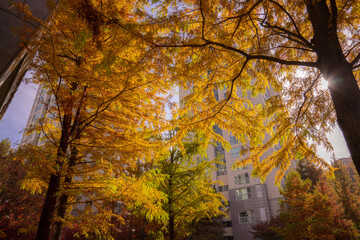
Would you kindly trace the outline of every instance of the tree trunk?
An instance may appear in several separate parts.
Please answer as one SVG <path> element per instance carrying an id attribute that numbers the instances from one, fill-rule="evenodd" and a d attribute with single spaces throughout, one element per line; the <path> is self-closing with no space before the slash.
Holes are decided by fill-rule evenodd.
<path id="1" fill-rule="evenodd" d="M 175 236 L 174 221 L 175 219 L 170 210 L 169 219 L 169 239 L 171 240 L 175 240 Z"/>
<path id="2" fill-rule="evenodd" d="M 73 178 L 72 174 L 72 170 L 76 163 L 77 157 L 79 150 L 74 145 L 71 149 L 71 154 L 68 165 L 67 174 L 65 178 L 64 185 L 65 190 L 67 188 L 69 184 L 71 184 Z M 60 197 L 57 214 L 57 218 L 58 217 L 64 220 L 67 209 L 67 205 L 69 196 L 65 193 L 60 196 Z M 54 225 L 54 229 L 53 240 L 61 240 L 62 231 L 63 225 L 63 221 L 59 220 L 60 221 L 56 221 Z"/>
<path id="3" fill-rule="evenodd" d="M 175 151 L 172 151 L 170 157 L 170 172 L 168 182 L 168 207 L 169 211 L 168 212 L 169 218 L 169 222 L 168 226 L 169 230 L 169 240 L 175 240 L 175 215 L 173 211 L 174 206 L 173 199 L 173 191 L 174 193 L 173 186 L 173 180 L 172 182 L 175 172 L 174 166 L 175 158 Z"/>
<path id="4" fill-rule="evenodd" d="M 65 214 L 67 209 L 68 195 L 64 194 L 63 193 L 60 197 L 58 209 L 57 213 L 57 217 L 63 219 L 65 218 Z M 63 223 L 61 220 L 57 220 L 54 225 L 53 236 L 52 240 L 59 240 L 61 239 Z"/>
<path id="5" fill-rule="evenodd" d="M 334 77 L 331 81 L 335 82 L 336 87 L 329 86 L 330 93 L 334 104 L 337 117 L 337 121 L 339 126 L 343 133 L 345 139 L 353 161 L 356 167 L 358 173 L 360 174 L 360 92 L 355 78 L 350 67 L 348 66 L 338 66 L 343 73 Z"/>
<path id="6" fill-rule="evenodd" d="M 70 128 L 71 124 L 71 113 L 64 116 L 61 136 L 57 154 L 57 160 L 55 168 L 56 168 L 57 172 L 56 174 L 52 174 L 50 177 L 48 188 L 44 203 L 42 210 L 38 227 L 37 231 L 36 240 L 47 240 L 50 238 L 51 230 L 51 225 L 53 221 L 56 205 L 57 198 L 56 194 L 60 191 L 60 186 L 61 170 L 64 162 L 64 158 L 66 157 L 66 152 L 68 147 L 69 133 Z"/>
<path id="7" fill-rule="evenodd" d="M 307 0 L 307 9 L 314 33 L 313 42 L 318 58 L 318 65 L 320 70 L 323 74 L 328 83 L 330 93 L 336 112 L 338 125 L 342 131 L 353 161 L 359 174 L 360 174 L 360 91 L 356 80 L 353 71 L 351 64 L 346 59 L 340 45 L 337 34 L 337 10 L 336 1 L 332 0 L 328 4 L 326 0 L 314 1 Z"/>
<path id="8" fill-rule="evenodd" d="M 60 177 L 56 175 L 51 175 L 50 178 L 49 185 L 45 199 L 41 214 L 37 232 L 36 239 L 37 240 L 48 240 L 50 236 L 51 225 L 55 210 L 57 197 L 56 198 L 56 193 L 58 192 L 60 185 Z"/>

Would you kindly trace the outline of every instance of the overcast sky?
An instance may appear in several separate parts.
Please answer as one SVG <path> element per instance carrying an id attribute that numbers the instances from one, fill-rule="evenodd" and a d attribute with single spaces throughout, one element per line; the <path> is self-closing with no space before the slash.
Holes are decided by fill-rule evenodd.
<path id="1" fill-rule="evenodd" d="M 22 132 L 25 127 L 35 97 L 36 91 L 36 86 L 33 84 L 28 84 L 22 83 L 14 97 L 12 102 L 9 107 L 4 116 L 0 121 L 0 140 L 2 139 L 9 138 L 13 144 L 13 146 L 17 146 L 20 142 L 22 137 Z M 336 158 L 350 157 L 350 155 L 348 151 L 342 134 L 339 128 L 335 128 L 333 133 L 328 136 L 333 145 L 335 150 L 335 154 Z M 319 146 L 318 151 L 319 155 L 328 161 L 331 159 L 332 153 L 326 153 L 325 149 Z"/>

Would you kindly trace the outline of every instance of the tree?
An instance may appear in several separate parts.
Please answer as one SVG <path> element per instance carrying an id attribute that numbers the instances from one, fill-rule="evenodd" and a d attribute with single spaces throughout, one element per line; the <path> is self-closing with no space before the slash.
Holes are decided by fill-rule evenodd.
<path id="1" fill-rule="evenodd" d="M 360 230 L 360 187 L 359 183 L 360 183 L 359 175 L 353 171 L 353 178 L 350 177 L 350 172 L 355 168 L 352 166 L 346 166 L 339 161 L 335 161 L 332 165 L 336 168 L 335 173 L 335 177 L 332 182 L 334 186 L 334 189 L 337 194 L 342 205 L 344 209 L 344 213 L 346 218 L 352 221 L 358 230 Z"/>
<path id="2" fill-rule="evenodd" d="M 300 159 L 305 157 L 330 168 L 326 162 L 316 156 L 315 149 L 317 145 L 322 144 L 330 151 L 332 147 L 325 135 L 334 127 L 336 119 L 343 133 L 356 168 L 360 173 L 360 104 L 360 92 L 357 80 L 360 55 L 359 50 L 358 14 L 359 6 L 357 1 L 333 0 L 310 1 L 259 0 L 239 1 L 192 0 L 194 1 L 152 1 L 155 14 L 147 14 L 147 9 L 143 9 L 143 14 L 148 22 L 135 28 L 127 28 L 125 24 L 120 25 L 138 38 L 148 42 L 155 49 L 168 49 L 165 61 L 171 56 L 174 60 L 167 68 L 173 75 L 167 78 L 178 82 L 181 88 L 190 93 L 184 102 L 184 108 L 180 114 L 188 117 L 188 123 L 179 133 L 195 129 L 210 137 L 219 137 L 207 126 L 217 124 L 222 128 L 231 131 L 241 141 L 247 144 L 248 157 L 241 164 L 252 163 L 255 168 L 254 175 L 265 176 L 275 167 L 280 169 L 275 180 L 279 183 L 290 164 L 290 159 Z M 267 100 L 264 106 L 252 105 L 248 98 L 265 92 L 268 87 L 274 89 L 278 94 Z M 227 89 L 226 95 L 219 103 L 214 96 L 213 88 Z M 279 143 L 282 148 L 260 161 L 265 151 Z M 321 88 L 321 79 L 325 79 L 328 85 L 328 91 Z M 264 143 L 265 131 L 270 137 Z M 102 12 L 100 8 L 95 11 Z"/>
<path id="3" fill-rule="evenodd" d="M 106 235 L 110 225 L 108 219 L 112 217 L 121 217 L 101 207 L 105 199 L 114 199 L 127 203 L 128 207 L 144 204 L 142 209 L 148 220 L 164 218 L 159 205 L 163 196 L 149 183 L 154 176 L 152 171 L 138 178 L 128 177 L 127 172 L 136 166 L 136 161 L 157 154 L 160 143 L 151 137 L 160 133 L 165 125 L 165 104 L 169 103 L 169 84 L 163 81 L 154 81 L 162 76 L 152 62 L 145 61 L 144 57 L 150 55 L 147 45 L 139 41 L 120 28 L 115 29 L 92 11 L 91 7 L 102 7 L 130 25 L 138 19 L 131 17 L 132 8 L 128 1 L 103 1 L 99 2 L 79 1 L 60 1 L 49 23 L 44 23 L 36 19 L 43 27 L 41 37 L 32 40 L 32 44 L 38 47 L 39 51 L 32 66 L 33 81 L 40 84 L 53 99 L 49 102 L 44 102 L 48 112 L 28 132 L 43 133 L 45 143 L 39 147 L 29 146 L 23 150 L 23 155 L 32 166 L 24 186 L 35 191 L 45 186 L 46 194 L 38 228 L 37 239 L 49 239 L 51 232 L 51 226 L 54 220 L 53 239 L 60 239 L 63 224 L 77 224 L 83 232 L 89 231 L 98 234 Z M 84 206 L 77 218 L 68 215 L 69 205 L 78 206 Z M 32 17 L 23 3 L 17 5 L 28 18 Z M 87 221 L 87 217 L 98 217 L 97 221 Z"/>
<path id="4" fill-rule="evenodd" d="M 188 240 L 220 240 L 224 239 L 223 232 L 224 232 L 223 227 L 221 223 L 221 219 L 217 218 L 210 219 L 206 218 L 204 218 L 197 222 L 194 222 L 194 224 L 192 224 L 192 227 L 190 235 L 185 239 Z"/>
<path id="5" fill-rule="evenodd" d="M 278 216 L 274 216 L 276 217 L 271 217 L 270 221 L 260 221 L 256 223 L 256 224 L 252 226 L 252 233 L 254 237 L 254 238 L 258 239 L 259 238 L 263 240 L 282 240 L 283 238 L 279 236 L 278 235 L 274 229 L 274 228 L 278 228 L 282 227 L 285 223 L 280 222 L 280 220 Z"/>
<path id="6" fill-rule="evenodd" d="M 180 239 L 184 239 L 193 232 L 192 226 L 206 218 L 210 220 L 213 218 L 225 215 L 225 213 L 219 208 L 223 207 L 221 202 L 224 198 L 221 193 L 217 193 L 212 187 L 213 183 L 210 178 L 210 170 L 213 166 L 213 162 L 195 155 L 202 153 L 199 151 L 200 143 L 195 140 L 188 142 L 184 142 L 185 152 L 180 151 L 176 146 L 170 149 L 168 153 L 164 155 L 155 163 L 155 167 L 164 175 L 164 179 L 159 186 L 159 190 L 167 196 L 167 200 L 163 206 L 164 211 L 168 214 L 168 220 L 164 234 L 169 240 Z"/>
<path id="7" fill-rule="evenodd" d="M 297 160 L 296 170 L 300 175 L 301 179 L 304 180 L 308 179 L 311 180 L 312 184 L 312 188 L 315 186 L 321 177 L 323 173 L 323 170 L 310 161 L 306 159 L 302 159 L 298 161 Z"/>
<path id="8" fill-rule="evenodd" d="M 124 217 L 125 221 L 125 223 L 120 223 L 118 226 L 120 231 L 115 234 L 114 235 L 114 239 L 125 240 L 148 240 L 146 239 L 152 240 L 159 239 L 157 238 L 161 235 L 160 234 L 157 230 L 161 228 L 159 225 L 156 221 L 149 222 L 142 216 L 137 215 L 133 213 L 129 213 L 128 217 Z"/>
<path id="9" fill-rule="evenodd" d="M 1 141 L 0 142 L 0 219 L 0 238 L 5 239 L 30 239 L 34 237 L 39 215 L 38 213 L 41 208 L 43 198 L 39 195 L 33 195 L 28 191 L 21 188 L 21 181 L 25 178 L 26 172 L 26 168 L 19 159 L 16 159 L 17 151 L 11 148 L 10 140 L 6 139 Z"/>
<path id="10" fill-rule="evenodd" d="M 310 180 L 303 181 L 298 173 L 292 172 L 287 176 L 285 185 L 281 192 L 284 198 L 281 202 L 281 207 L 279 217 L 280 221 L 286 224 L 283 226 L 273 228 L 278 234 L 286 239 L 357 239 L 357 234 L 352 228 L 352 224 L 350 221 L 343 219 L 343 211 L 342 207 L 337 201 L 336 195 L 331 189 L 324 177 L 320 179 L 314 192 L 310 191 L 311 184 Z"/>
<path id="11" fill-rule="evenodd" d="M 330 151 L 332 147 L 325 135 L 332 130 L 337 118 L 358 172 L 360 172 L 359 135 L 359 108 L 360 91 L 356 81 L 359 56 L 358 51 L 357 12 L 358 6 L 356 1 L 332 0 L 294 2 L 267 0 L 254 0 L 242 2 L 194 1 L 155 1 L 152 5 L 155 14 L 149 14 L 149 8 L 144 7 L 144 1 L 134 2 L 135 10 L 130 13 L 139 21 L 128 23 L 112 9 L 83 0 L 73 1 L 73 6 L 81 6 L 80 16 L 84 18 L 94 34 L 94 40 L 98 43 L 104 26 L 116 27 L 125 31 L 134 39 L 147 45 L 147 54 L 143 55 L 145 59 L 150 59 L 157 67 L 155 72 L 161 72 L 160 77 L 178 85 L 190 93 L 184 102 L 184 108 L 180 111 L 182 126 L 178 132 L 180 138 L 190 131 L 195 130 L 207 137 L 221 139 L 211 128 L 215 123 L 224 129 L 231 130 L 240 141 L 247 144 L 246 152 L 251 153 L 240 164 L 252 163 L 255 168 L 253 174 L 264 177 L 275 167 L 280 169 L 275 182 L 279 183 L 290 164 L 289 160 L 305 158 L 332 169 L 326 162 L 316 156 L 315 149 L 317 145 L 322 144 Z M 265 92 L 268 87 L 273 89 L 279 94 L 267 100 L 265 106 L 257 105 L 253 106 L 249 98 Z M 214 96 L 213 88 L 227 89 L 226 95 L 219 103 Z M 267 150 L 280 143 L 282 148 L 261 161 L 260 159 Z M 320 88 L 322 76 L 328 81 L 329 91 Z M 121 14 L 130 7 L 129 3 L 125 9 L 121 9 Z M 267 134 L 271 137 L 263 142 Z"/>

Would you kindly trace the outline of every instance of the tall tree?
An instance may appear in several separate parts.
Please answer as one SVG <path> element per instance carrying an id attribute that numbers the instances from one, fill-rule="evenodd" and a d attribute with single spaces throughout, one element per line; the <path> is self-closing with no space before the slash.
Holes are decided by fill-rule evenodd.
<path id="1" fill-rule="evenodd" d="M 207 218 L 210 220 L 215 217 L 226 215 L 220 208 L 223 206 L 221 202 L 224 198 L 221 193 L 217 193 L 213 188 L 213 183 L 211 180 L 210 171 L 214 164 L 213 162 L 195 155 L 200 154 L 199 148 L 201 143 L 194 141 L 184 143 L 185 151 L 181 151 L 176 147 L 171 148 L 168 153 L 163 156 L 160 160 L 156 162 L 155 167 L 165 176 L 163 181 L 159 184 L 159 190 L 163 192 L 167 197 L 167 201 L 163 205 L 164 210 L 168 215 L 168 220 L 165 235 L 169 240 L 183 239 L 193 231 L 192 225 Z"/>
<path id="2" fill-rule="evenodd" d="M 138 19 L 132 17 L 132 5 L 124 1 L 103 1 L 99 2 L 81 1 L 61 1 L 47 24 L 39 21 L 43 29 L 41 37 L 32 40 L 32 44 L 38 46 L 39 50 L 32 68 L 33 74 L 32 81 L 39 83 L 53 99 L 45 103 L 47 110 L 45 117 L 38 119 L 37 123 L 28 130 L 44 134 L 45 143 L 39 147 L 30 146 L 22 153 L 33 166 L 25 187 L 34 188 L 46 187 L 46 195 L 38 228 L 37 239 L 49 239 L 53 222 L 56 215 L 53 233 L 53 239 L 60 239 L 63 223 L 69 220 L 82 222 L 79 226 L 88 231 L 107 235 L 107 217 L 116 215 L 101 209 L 103 199 L 115 199 L 127 203 L 129 206 L 143 204 L 143 211 L 149 219 L 162 217 L 160 205 L 162 194 L 151 186 L 149 178 L 153 178 L 153 173 L 145 174 L 137 179 L 127 175 L 127 171 L 135 166 L 138 159 L 156 155 L 158 149 L 162 145 L 150 136 L 159 135 L 165 125 L 165 106 L 169 101 L 170 85 L 164 81 L 155 81 L 161 78 L 161 74 L 153 62 L 145 61 L 145 57 L 151 56 L 147 44 L 138 40 L 121 28 L 113 28 L 110 22 L 93 12 L 91 7 L 100 7 L 130 25 Z M 87 203 L 77 221 L 70 216 L 66 217 L 70 204 L 84 204 Z M 32 17 L 26 7 L 22 4 L 17 4 L 27 16 Z M 99 217 L 98 221 L 86 221 L 87 217 Z"/>

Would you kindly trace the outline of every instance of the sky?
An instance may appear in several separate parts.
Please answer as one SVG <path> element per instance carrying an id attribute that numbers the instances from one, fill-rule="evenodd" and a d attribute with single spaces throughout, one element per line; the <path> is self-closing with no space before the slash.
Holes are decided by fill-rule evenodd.
<path id="1" fill-rule="evenodd" d="M 26 125 L 36 93 L 37 86 L 33 84 L 26 84 L 23 82 L 20 86 L 13 99 L 9 107 L 3 117 L 0 121 L 0 140 L 2 139 L 9 138 L 11 141 L 13 146 L 17 146 L 20 142 L 22 137 L 23 131 Z M 340 158 L 349 157 L 350 155 L 348 150 L 344 139 L 340 130 L 337 126 L 332 133 L 328 135 L 329 138 L 334 147 L 335 158 Z M 318 147 L 318 154 L 327 161 L 331 161 L 332 153 L 327 153 L 323 147 Z"/>
<path id="2" fill-rule="evenodd" d="M 26 125 L 36 93 L 37 86 L 33 84 L 26 84 L 22 82 L 19 87 L 13 99 L 3 117 L 0 121 L 0 140 L 7 138 L 11 140 L 13 147 L 17 146 L 20 142 L 23 134 L 22 130 L 23 131 Z"/>

